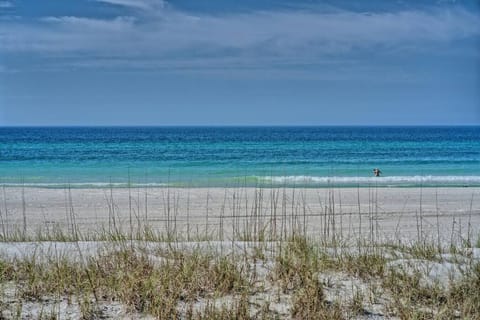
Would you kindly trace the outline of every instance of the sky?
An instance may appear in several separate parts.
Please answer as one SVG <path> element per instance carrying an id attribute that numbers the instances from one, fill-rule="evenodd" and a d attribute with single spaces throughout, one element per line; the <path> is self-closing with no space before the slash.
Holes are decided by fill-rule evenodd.
<path id="1" fill-rule="evenodd" d="M 0 126 L 97 125 L 480 125 L 480 1 L 426 1 L 264 0 L 0 0 Z"/>

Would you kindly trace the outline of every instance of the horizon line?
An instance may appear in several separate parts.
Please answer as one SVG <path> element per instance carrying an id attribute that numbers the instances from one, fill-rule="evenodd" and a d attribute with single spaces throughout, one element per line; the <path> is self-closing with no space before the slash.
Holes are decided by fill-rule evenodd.
<path id="1" fill-rule="evenodd" d="M 86 124 L 70 125 L 47 124 L 37 125 L 20 124 L 16 125 L 0 125 L 0 128 L 140 128 L 138 127 L 153 128 L 181 127 L 188 128 L 206 128 L 210 127 L 225 128 L 243 128 L 250 127 L 254 128 L 269 127 L 346 127 L 480 127 L 480 123 L 476 124 L 224 124 L 170 124 L 148 125 L 137 124 L 132 125 L 128 124 L 98 124 L 90 125 Z"/>

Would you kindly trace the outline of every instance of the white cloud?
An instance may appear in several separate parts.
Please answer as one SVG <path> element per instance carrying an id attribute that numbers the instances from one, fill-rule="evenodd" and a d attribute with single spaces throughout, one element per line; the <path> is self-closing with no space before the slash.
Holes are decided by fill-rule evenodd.
<path id="1" fill-rule="evenodd" d="M 147 10 L 151 10 L 157 8 L 163 8 L 165 5 L 164 1 L 160 0 L 97 0 L 95 1 L 107 3 L 115 5 L 124 6 L 138 9 Z"/>
<path id="2" fill-rule="evenodd" d="M 88 18 L 69 16 L 65 16 L 61 17 L 48 17 L 41 19 L 44 22 L 52 24 L 55 27 L 60 26 L 64 31 L 69 30 L 74 32 L 78 32 L 87 33 L 90 31 L 94 31 L 102 33 L 115 32 L 123 32 L 132 27 L 136 19 L 133 17 L 118 17 L 114 19 L 110 20 L 104 20 Z"/>
<path id="3" fill-rule="evenodd" d="M 13 3 L 12 3 L 8 1 L 0 1 L 0 8 L 9 8 L 13 7 Z"/>
<path id="4" fill-rule="evenodd" d="M 259 12 L 247 14 L 211 15 L 190 15 L 166 8 L 157 14 L 147 17 L 119 17 L 109 20 L 74 17 L 46 17 L 34 26 L 14 21 L 0 22 L 0 52 L 34 52 L 46 55 L 64 56 L 80 59 L 74 62 L 81 66 L 82 60 L 92 62 L 95 58 L 110 59 L 114 65 L 125 62 L 130 65 L 172 65 L 198 63 L 205 65 L 227 61 L 232 64 L 246 65 L 295 61 L 299 63 L 317 61 L 333 55 L 346 54 L 365 49 L 386 50 L 418 50 L 430 45 L 445 44 L 458 39 L 480 35 L 480 16 L 476 13 L 460 10 L 412 11 L 370 14 L 347 12 L 315 13 L 293 11 L 289 12 Z M 109 2 L 148 3 L 153 1 L 115 0 L 104 0 Z"/>

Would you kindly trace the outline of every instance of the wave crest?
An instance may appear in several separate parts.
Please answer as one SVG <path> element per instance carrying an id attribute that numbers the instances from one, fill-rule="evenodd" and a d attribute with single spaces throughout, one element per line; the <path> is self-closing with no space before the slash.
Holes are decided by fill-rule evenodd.
<path id="1" fill-rule="evenodd" d="M 317 185 L 319 186 L 330 185 L 393 185 L 391 186 L 400 185 L 412 186 L 421 185 L 480 185 L 480 176 L 433 176 L 435 175 L 421 176 L 417 175 L 413 176 L 398 176 L 376 177 L 366 177 L 352 176 L 348 177 L 342 176 L 313 176 L 299 175 L 297 176 L 258 176 L 254 177 L 261 183 L 280 184 L 285 184 L 289 185 L 293 184 L 302 185 Z"/>

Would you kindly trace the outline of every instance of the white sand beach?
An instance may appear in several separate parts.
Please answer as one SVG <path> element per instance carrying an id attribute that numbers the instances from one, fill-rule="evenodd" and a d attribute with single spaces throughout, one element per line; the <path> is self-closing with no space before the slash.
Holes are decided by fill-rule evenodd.
<path id="1" fill-rule="evenodd" d="M 6 187 L 1 195 L 2 232 L 23 231 L 25 220 L 27 233 L 32 235 L 47 231 L 62 230 L 67 233 L 75 228 L 85 235 L 113 229 L 127 233 L 136 228 L 146 226 L 155 232 L 163 233 L 172 232 L 185 239 L 189 236 L 204 236 L 215 239 L 229 239 L 233 235 L 258 234 L 262 231 L 278 236 L 294 228 L 316 238 L 335 235 L 348 239 L 361 235 L 367 239 L 388 240 L 437 240 L 446 241 L 468 239 L 476 241 L 480 227 L 480 188 L 339 188 L 335 189 L 317 188 L 304 189 L 298 188 L 261 189 L 249 188 L 198 188 L 80 189 L 12 188 Z"/>
<path id="2" fill-rule="evenodd" d="M 82 319 L 94 312 L 106 319 L 165 319 L 175 312 L 179 319 L 189 319 L 189 311 L 197 315 L 219 312 L 244 312 L 243 318 L 256 319 L 264 311 L 280 319 L 297 319 L 314 312 L 324 312 L 327 319 L 404 319 L 416 314 L 419 300 L 433 292 L 457 306 L 450 310 L 442 304 L 426 303 L 423 312 L 430 315 L 447 313 L 450 318 L 464 314 L 477 315 L 476 296 L 468 292 L 478 292 L 475 280 L 480 253 L 477 247 L 480 222 L 480 188 L 437 188 L 247 189 L 204 188 L 86 189 L 5 188 L 1 193 L 1 232 L 7 241 L 0 242 L 0 256 L 5 266 L 5 278 L 0 295 L 3 305 L 0 316 L 13 320 L 18 313 L 25 319 L 40 318 L 47 312 L 59 319 Z M 163 285 L 154 275 L 173 272 L 159 279 L 169 279 L 184 292 L 190 289 L 194 298 L 172 300 L 170 309 L 164 310 L 163 303 L 171 296 L 160 294 L 162 308 L 156 310 L 147 289 L 127 283 Z M 208 289 L 200 280 L 206 277 L 205 268 L 217 279 L 211 270 L 217 270 L 221 280 L 231 270 L 248 284 L 240 288 L 247 299 L 242 310 L 237 303 L 241 297 L 233 282 L 231 289 L 219 295 L 216 287 Z M 139 230 L 148 230 L 162 236 L 172 236 L 174 241 L 148 238 L 126 241 L 121 237 L 108 239 L 109 234 L 136 237 Z M 302 295 L 312 282 L 320 287 L 319 296 Z M 116 286 L 109 294 L 99 298 L 96 292 L 104 292 L 120 278 L 127 284 Z M 325 302 L 320 309 L 305 304 L 300 298 Z M 175 274 L 191 263 L 194 267 L 184 279 Z M 104 276 L 86 282 L 85 269 Z M 310 284 L 297 283 L 299 274 L 310 275 Z M 61 238 L 59 234 L 74 237 L 74 233 L 81 234 L 77 242 Z M 312 239 L 312 247 L 302 245 L 303 234 Z M 65 288 L 80 288 L 72 293 L 65 293 Z M 300 238 L 289 238 L 294 232 L 300 233 Z M 83 276 L 70 278 L 70 272 Z M 398 304 L 398 299 L 407 299 L 405 303 Z M 144 308 L 136 300 L 147 303 Z M 198 282 L 202 287 L 190 287 Z"/>

